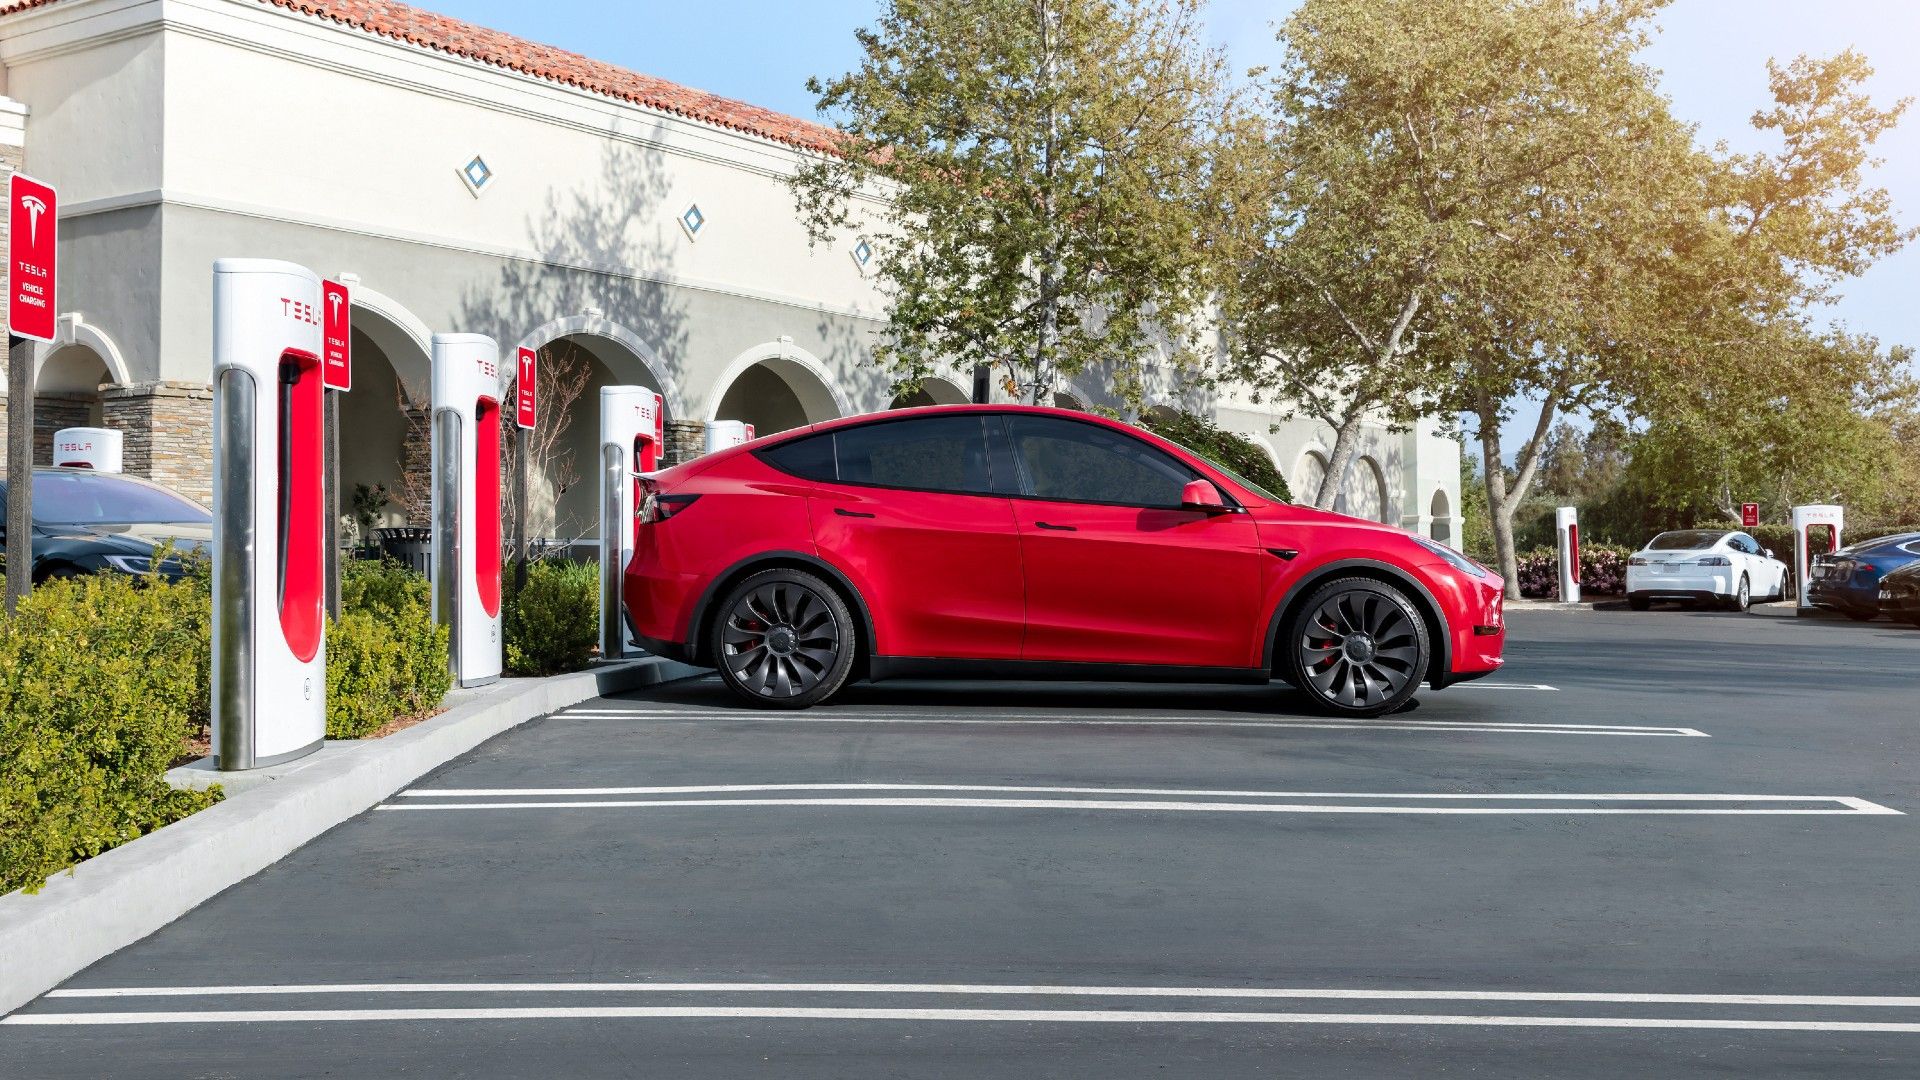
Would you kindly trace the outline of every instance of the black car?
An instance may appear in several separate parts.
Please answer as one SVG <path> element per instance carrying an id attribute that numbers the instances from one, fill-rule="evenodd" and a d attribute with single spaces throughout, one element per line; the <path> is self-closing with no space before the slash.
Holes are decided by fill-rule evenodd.
<path id="1" fill-rule="evenodd" d="M 206 507 L 158 484 L 128 476 L 68 468 L 36 469 L 33 475 L 33 581 L 101 572 L 145 573 L 152 569 L 155 550 L 168 542 L 183 555 L 204 551 L 212 541 L 212 516 Z M 169 558 L 157 569 L 165 576 L 175 576 L 185 571 L 182 561 Z M 4 503 L 7 481 L 0 476 L 0 503 Z M 5 538 L 5 521 L 0 516 L 0 542 Z"/>
<path id="2" fill-rule="evenodd" d="M 1880 580 L 1878 598 L 1881 612 L 1892 619 L 1908 621 L 1920 627 L 1920 562 L 1912 562 L 1889 573 Z"/>

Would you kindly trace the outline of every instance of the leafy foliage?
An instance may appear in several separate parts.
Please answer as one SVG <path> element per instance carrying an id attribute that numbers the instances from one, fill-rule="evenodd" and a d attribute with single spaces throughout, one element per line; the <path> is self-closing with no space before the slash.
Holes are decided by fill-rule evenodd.
<path id="1" fill-rule="evenodd" d="M 36 891 L 50 874 L 219 801 L 220 791 L 172 791 L 163 775 L 189 733 L 204 723 L 208 700 L 209 600 L 202 581 L 100 575 L 42 583 L 11 618 L 0 619 L 0 893 L 16 888 Z"/>
<path id="2" fill-rule="evenodd" d="M 1580 554 L 1580 582 L 1583 595 L 1612 596 L 1625 594 L 1626 561 L 1633 549 L 1621 546 L 1582 543 Z M 1522 597 L 1538 599 L 1557 599 L 1559 592 L 1559 563 L 1557 547 L 1537 547 L 1521 554 L 1517 560 Z"/>
<path id="3" fill-rule="evenodd" d="M 545 676 L 585 668 L 591 661 L 597 648 L 599 609 L 599 568 L 594 564 L 560 560 L 543 560 L 530 564 L 525 585 L 507 595 L 503 615 L 506 671 L 515 675 Z"/>
<path id="4" fill-rule="evenodd" d="M 797 173 L 792 191 L 815 242 L 866 243 L 890 308 L 887 334 L 875 353 L 906 389 L 944 364 L 964 373 L 977 365 L 1006 366 L 1008 388 L 1034 402 L 1049 403 L 1060 380 L 1097 365 L 1110 371 L 1123 397 L 1140 399 L 1140 366 L 1154 359 L 1187 360 L 1199 346 L 1198 321 L 1209 299 L 1209 262 L 1195 216 L 1206 207 L 1212 126 L 1222 107 L 1223 58 L 1204 49 L 1197 0 L 889 0 L 874 27 L 857 33 L 862 55 L 856 70 L 808 86 L 845 134 L 842 153 L 818 159 Z"/>
<path id="5" fill-rule="evenodd" d="M 1267 453 L 1251 440 L 1237 433 L 1221 429 L 1209 416 L 1185 411 L 1154 410 L 1142 416 L 1141 426 L 1167 439 L 1180 444 L 1230 469 L 1286 501 L 1294 499 L 1287 480 L 1282 476 Z"/>
<path id="6" fill-rule="evenodd" d="M 338 739 L 364 738 L 396 718 L 422 715 L 438 707 L 451 685 L 447 629 L 432 624 L 430 586 L 424 577 L 391 560 L 351 560 L 341 564 L 342 617 L 329 625 L 327 640 L 327 737 Z"/>

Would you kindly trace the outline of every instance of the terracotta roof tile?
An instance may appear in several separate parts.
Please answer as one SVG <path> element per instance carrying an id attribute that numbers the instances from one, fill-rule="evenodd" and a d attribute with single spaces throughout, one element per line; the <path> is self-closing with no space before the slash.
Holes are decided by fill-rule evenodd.
<path id="1" fill-rule="evenodd" d="M 511 70 L 515 72 L 809 150 L 835 152 L 840 134 L 825 126 L 653 77 L 389 0 L 255 0 L 262 3 L 334 22 L 412 45 Z M 0 15 L 45 6 L 59 0 L 20 0 L 0 6 Z"/>

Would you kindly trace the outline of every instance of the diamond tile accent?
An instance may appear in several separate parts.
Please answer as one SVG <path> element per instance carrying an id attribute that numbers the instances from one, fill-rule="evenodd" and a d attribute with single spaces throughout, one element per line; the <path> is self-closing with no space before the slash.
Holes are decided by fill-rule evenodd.
<path id="1" fill-rule="evenodd" d="M 857 266 L 864 270 L 868 267 L 874 254 L 873 247 L 867 239 L 861 238 L 850 253 Z"/>
<path id="2" fill-rule="evenodd" d="M 458 172 L 463 182 L 471 193 L 477 198 L 484 192 L 495 176 L 493 171 L 480 155 L 475 155 L 472 159 L 460 168 Z"/>
<path id="3" fill-rule="evenodd" d="M 680 224 L 690 239 L 695 239 L 704 226 L 706 219 L 703 212 L 697 204 L 690 204 L 684 212 L 679 217 Z"/>

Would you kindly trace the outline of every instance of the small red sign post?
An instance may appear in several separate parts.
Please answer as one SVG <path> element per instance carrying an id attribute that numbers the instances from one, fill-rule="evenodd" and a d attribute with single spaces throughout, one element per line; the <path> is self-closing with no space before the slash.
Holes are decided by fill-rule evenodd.
<path id="1" fill-rule="evenodd" d="M 351 390 L 351 305 L 349 289 L 345 284 L 329 280 L 323 282 L 323 347 L 322 380 L 326 388 L 345 392 Z"/>
<path id="2" fill-rule="evenodd" d="M 1753 528 L 1759 526 L 1759 503 L 1742 503 L 1741 512 L 1742 528 Z"/>
<path id="3" fill-rule="evenodd" d="M 9 180 L 9 243 L 8 323 L 10 335 L 51 343 L 56 330 L 57 195 L 53 187 L 14 172 Z"/>
<path id="4" fill-rule="evenodd" d="M 520 348 L 518 352 L 516 383 L 516 421 L 519 428 L 531 430 L 536 426 L 537 412 L 536 384 L 537 380 L 537 355 L 532 349 Z"/>

